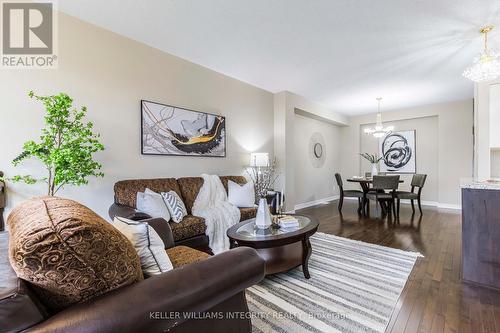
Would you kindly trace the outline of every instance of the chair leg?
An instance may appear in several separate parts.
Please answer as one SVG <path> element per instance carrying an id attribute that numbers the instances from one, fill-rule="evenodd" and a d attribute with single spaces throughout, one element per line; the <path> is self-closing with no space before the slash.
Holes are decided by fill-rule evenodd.
<path id="1" fill-rule="evenodd" d="M 339 199 L 338 210 L 340 212 L 342 211 L 344 196 L 341 194 Z"/>
<path id="2" fill-rule="evenodd" d="M 411 203 L 413 215 L 415 212 L 414 201 L 412 198 Z"/>
<path id="3" fill-rule="evenodd" d="M 386 205 L 385 207 L 385 202 L 381 200 L 378 201 L 378 202 L 381 208 L 382 216 L 384 216 L 387 214 Z"/>
<path id="4" fill-rule="evenodd" d="M 400 216 L 400 199 L 397 199 L 397 218 L 401 217 Z"/>
<path id="5" fill-rule="evenodd" d="M 391 202 L 392 204 L 392 208 L 395 219 L 396 218 L 398 217 L 396 211 L 396 202 L 394 198 Z"/>
<path id="6" fill-rule="evenodd" d="M 358 214 L 361 214 L 362 212 L 363 207 L 362 204 L 362 199 L 358 197 L 358 211 L 357 209 Z"/>
<path id="7" fill-rule="evenodd" d="M 417 200 L 420 213 L 420 215 L 424 214 L 422 212 L 421 201 L 420 196 Z"/>

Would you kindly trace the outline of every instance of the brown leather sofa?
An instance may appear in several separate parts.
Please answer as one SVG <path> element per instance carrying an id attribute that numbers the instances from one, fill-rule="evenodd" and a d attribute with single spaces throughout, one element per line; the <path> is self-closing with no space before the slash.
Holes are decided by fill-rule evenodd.
<path id="1" fill-rule="evenodd" d="M 1 333 L 14 332 L 75 332 L 79 333 L 108 332 L 251 332 L 251 322 L 245 296 L 245 289 L 263 279 L 265 272 L 264 262 L 253 249 L 242 247 L 213 256 L 184 246 L 174 246 L 173 236 L 168 224 L 162 219 L 148 219 L 147 222 L 155 229 L 162 239 L 175 269 L 168 272 L 107 293 L 85 303 L 77 304 L 57 313 L 52 313 L 44 306 L 43 299 L 39 299 L 32 290 L 29 283 L 18 278 L 9 264 L 7 246 L 7 233 L 0 233 L 0 329 Z"/>
<path id="2" fill-rule="evenodd" d="M 173 190 L 182 198 L 187 208 L 188 214 L 180 223 L 169 222 L 176 245 L 183 245 L 202 249 L 208 247 L 208 238 L 205 234 L 206 227 L 203 217 L 192 216 L 192 207 L 199 192 L 203 184 L 203 179 L 200 177 L 187 177 L 178 179 L 172 178 L 150 179 L 125 180 L 117 182 L 114 186 L 114 202 L 109 209 L 109 215 L 112 219 L 116 216 L 137 220 L 141 220 L 147 218 L 152 218 L 149 215 L 136 211 L 136 197 L 138 192 L 142 192 L 147 188 L 159 193 Z M 241 185 L 246 183 L 245 177 L 241 176 L 220 176 L 221 181 L 227 193 L 228 190 L 228 181 L 230 180 Z M 241 216 L 241 221 L 255 217 L 257 208 L 240 208 Z"/>

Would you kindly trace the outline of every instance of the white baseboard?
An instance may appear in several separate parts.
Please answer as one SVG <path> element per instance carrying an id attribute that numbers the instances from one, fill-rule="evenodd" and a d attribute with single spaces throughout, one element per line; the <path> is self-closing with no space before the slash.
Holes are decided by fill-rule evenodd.
<path id="1" fill-rule="evenodd" d="M 422 206 L 427 206 L 440 208 L 445 209 L 457 210 L 461 210 L 462 209 L 461 205 L 452 204 L 442 203 L 431 201 L 423 201 L 421 202 Z M 400 201 L 403 204 L 410 204 L 410 200 L 404 199 Z M 344 198 L 344 200 L 357 200 L 357 198 L 353 198 L 349 197 L 348 198 Z"/>
<path id="2" fill-rule="evenodd" d="M 451 204 L 442 203 L 438 203 L 438 208 L 446 209 L 457 210 L 462 210 L 462 206 L 461 205 Z"/>
<path id="3" fill-rule="evenodd" d="M 431 201 L 423 201 L 421 202 L 422 206 L 428 206 L 440 208 L 445 209 L 460 210 L 462 209 L 461 205 L 451 204 L 437 202 Z M 401 200 L 401 203 L 404 204 L 411 204 L 410 200 Z"/>
<path id="4" fill-rule="evenodd" d="M 339 195 L 336 195 L 332 196 L 316 200 L 299 204 L 298 204 L 294 206 L 294 210 L 297 210 L 306 208 L 317 205 L 330 202 L 331 201 L 339 199 Z"/>

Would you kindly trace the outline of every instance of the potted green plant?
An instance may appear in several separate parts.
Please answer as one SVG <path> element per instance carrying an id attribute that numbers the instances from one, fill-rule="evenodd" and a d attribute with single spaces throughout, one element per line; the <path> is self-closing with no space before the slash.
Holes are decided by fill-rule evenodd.
<path id="1" fill-rule="evenodd" d="M 366 153 L 361 153 L 360 155 L 371 163 L 372 166 L 371 171 L 372 176 L 377 175 L 378 175 L 378 164 L 382 158 L 383 157 L 379 157 L 376 155 L 374 155 Z"/>
<path id="2" fill-rule="evenodd" d="M 73 108 L 73 99 L 64 93 L 50 96 L 39 96 L 30 91 L 29 97 L 41 102 L 45 108 L 45 126 L 38 142 L 31 140 L 24 143 L 22 153 L 13 160 L 15 167 L 28 158 L 36 158 L 43 163 L 47 171 L 47 176 L 39 180 L 29 175 L 16 175 L 7 179 L 16 182 L 23 182 L 31 185 L 43 180 L 47 185 L 47 195 L 53 196 L 62 188 L 67 185 L 82 185 L 88 183 L 88 177 L 104 177 L 104 173 L 100 172 L 101 164 L 93 160 L 94 153 L 104 150 L 104 146 L 100 141 L 100 135 L 93 132 L 93 122 L 83 122 L 88 108 L 84 106 L 79 109 Z"/>

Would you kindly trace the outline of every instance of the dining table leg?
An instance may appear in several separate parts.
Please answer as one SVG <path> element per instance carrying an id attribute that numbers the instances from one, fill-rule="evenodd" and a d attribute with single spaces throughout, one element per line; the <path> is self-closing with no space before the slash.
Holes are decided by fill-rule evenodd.
<path id="1" fill-rule="evenodd" d="M 369 214 L 369 202 L 367 198 L 367 194 L 369 190 L 369 184 L 365 182 L 361 182 L 360 184 L 363 192 L 362 207 L 362 213 L 364 216 L 368 216 Z"/>

